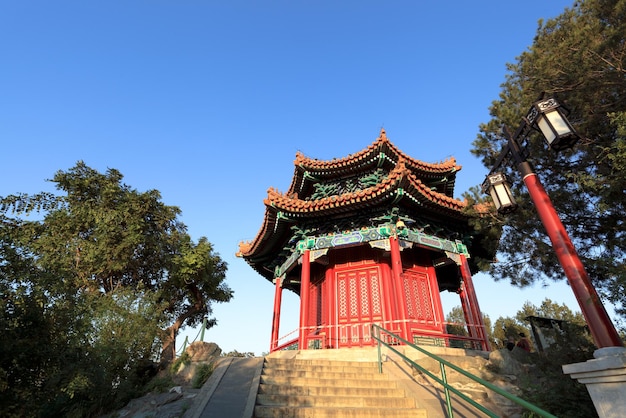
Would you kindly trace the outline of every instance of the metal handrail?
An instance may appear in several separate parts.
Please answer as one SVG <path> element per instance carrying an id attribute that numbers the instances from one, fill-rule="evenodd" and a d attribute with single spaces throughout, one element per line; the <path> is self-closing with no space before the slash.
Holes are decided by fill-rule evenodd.
<path id="1" fill-rule="evenodd" d="M 498 418 L 499 416 L 492 411 L 481 405 L 449 384 L 448 385 L 445 370 L 446 366 L 519 405 L 533 412 L 541 417 L 550 418 L 557 418 L 557 417 L 542 409 L 476 376 L 468 372 L 436 355 L 429 352 L 422 348 L 383 328 L 376 324 L 372 324 L 372 337 L 377 341 L 379 373 L 382 373 L 382 363 L 381 344 L 397 354 L 414 367 L 424 373 L 443 386 L 446 400 L 446 404 L 449 418 L 453 418 L 453 411 L 449 392 L 453 392 L 460 397 L 473 406 L 491 417 Z M 438 377 L 406 356 L 391 345 L 380 338 L 381 331 L 399 341 L 439 362 L 442 375 L 442 379 Z"/>
<path id="2" fill-rule="evenodd" d="M 326 332 L 325 337 L 326 341 L 335 343 L 334 348 L 338 348 L 338 338 L 331 335 L 333 330 L 337 333 L 340 329 L 349 327 L 355 324 L 344 324 L 328 325 L 324 324 L 299 328 L 295 329 L 273 341 L 271 345 L 270 351 L 276 351 L 285 349 L 298 344 L 299 332 L 302 329 L 306 331 L 307 338 L 303 350 L 309 346 L 306 343 L 310 338 L 315 338 L 316 336 L 310 337 L 316 332 L 321 333 Z M 456 341 L 471 345 L 475 348 L 482 345 L 482 340 L 479 338 L 468 336 L 446 333 L 437 333 L 436 335 L 429 332 L 420 332 L 414 331 L 414 334 L 425 337 L 434 337 L 441 338 L 449 342 Z M 390 321 L 375 322 L 380 326 L 389 326 L 400 325 L 404 323 L 412 323 L 415 321 L 409 320 L 396 320 Z M 464 327 L 479 327 L 475 325 L 462 323 L 440 322 L 436 321 L 435 324 L 439 326 L 454 325 L 460 325 Z M 359 325 L 371 325 L 371 322 L 367 322 L 359 323 Z M 471 348 L 466 346 L 456 348 Z"/>

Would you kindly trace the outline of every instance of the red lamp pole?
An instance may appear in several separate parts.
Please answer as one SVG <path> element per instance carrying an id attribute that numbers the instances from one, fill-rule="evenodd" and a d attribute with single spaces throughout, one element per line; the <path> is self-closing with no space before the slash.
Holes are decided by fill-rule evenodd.
<path id="1" fill-rule="evenodd" d="M 517 165 L 527 189 L 550 239 L 554 250 L 567 278 L 591 332 L 595 343 L 598 348 L 613 347 L 622 347 L 623 344 L 598 295 L 590 280 L 566 230 L 563 225 L 548 195 L 528 162 L 524 161 Z"/>
<path id="2" fill-rule="evenodd" d="M 522 152 L 518 137 L 527 133 L 529 127 L 525 120 L 514 136 L 504 127 L 504 133 L 508 143 L 506 147 L 502 152 L 494 168 L 498 168 L 502 161 L 510 154 L 515 162 L 536 208 L 539 217 L 550 239 L 554 250 L 577 300 L 583 315 L 588 325 L 597 348 L 614 347 L 623 347 L 623 344 L 598 295 L 590 280 L 569 236 L 541 182 Z"/>

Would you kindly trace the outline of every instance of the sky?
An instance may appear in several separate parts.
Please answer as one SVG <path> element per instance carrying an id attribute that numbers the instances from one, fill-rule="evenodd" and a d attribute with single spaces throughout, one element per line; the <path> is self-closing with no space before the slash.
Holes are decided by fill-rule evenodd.
<path id="1" fill-rule="evenodd" d="M 239 242 L 253 240 L 262 225 L 267 189 L 288 190 L 293 174 L 296 151 L 321 160 L 344 157 L 371 145 L 384 127 L 390 140 L 404 153 L 433 164 L 453 156 L 463 168 L 457 175 L 455 198 L 482 182 L 488 171 L 469 151 L 482 123 L 489 122 L 489 105 L 497 98 L 511 62 L 531 45 L 540 20 L 557 16 L 573 2 L 562 0 L 528 0 L 523 4 L 501 0 L 430 2 L 423 1 L 323 0 L 212 1 L 184 0 L 0 1 L 0 195 L 56 190 L 50 180 L 56 171 L 71 169 L 80 159 L 96 170 L 118 169 L 124 176 L 124 182 L 139 191 L 160 190 L 163 203 L 181 208 L 181 218 L 194 240 L 205 235 L 228 266 L 227 283 L 235 295 L 230 303 L 212 305 L 218 325 L 205 332 L 203 340 L 217 343 L 223 351 L 263 353 L 269 350 L 274 292 L 273 285 L 254 272 L 243 260 L 235 257 Z M 500 316 L 514 316 L 526 301 L 539 305 L 546 297 L 580 311 L 572 293 L 565 283 L 519 289 L 481 273 L 473 277 L 481 309 L 494 321 Z M 284 292 L 280 335 L 285 335 L 298 327 L 299 299 L 290 292 Z M 459 305 L 458 296 L 443 292 L 444 314 Z M 197 339 L 199 329 L 184 329 L 178 341 Z"/>

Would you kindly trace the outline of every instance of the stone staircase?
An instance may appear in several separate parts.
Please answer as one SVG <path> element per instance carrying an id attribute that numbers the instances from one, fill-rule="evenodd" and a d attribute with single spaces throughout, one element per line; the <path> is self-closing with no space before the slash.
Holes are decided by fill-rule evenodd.
<path id="1" fill-rule="evenodd" d="M 351 361 L 316 359 L 290 359 L 266 357 L 261 376 L 253 416 L 258 418 L 273 417 L 313 417 L 317 418 L 330 417 L 398 417 L 427 418 L 426 410 L 419 408 L 414 398 L 410 396 L 392 379 L 378 371 L 378 364 L 374 361 Z"/>

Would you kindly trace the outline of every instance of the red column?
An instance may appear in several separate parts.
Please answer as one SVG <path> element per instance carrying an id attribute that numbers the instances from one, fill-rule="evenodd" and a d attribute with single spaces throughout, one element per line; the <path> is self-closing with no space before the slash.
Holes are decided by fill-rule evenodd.
<path id="1" fill-rule="evenodd" d="M 465 286 L 466 285 L 462 284 L 458 292 L 460 299 L 465 321 L 467 325 L 469 335 L 473 338 L 478 338 L 475 325 L 476 322 L 472 313 L 467 293 L 465 290 Z"/>
<path id="2" fill-rule="evenodd" d="M 273 312 L 272 330 L 270 348 L 270 352 L 274 351 L 278 345 L 279 332 L 280 318 L 281 307 L 282 293 L 282 278 L 278 277 L 275 280 L 275 292 Z"/>
<path id="3" fill-rule="evenodd" d="M 392 282 L 394 283 L 395 293 L 395 300 L 397 303 L 397 317 L 392 319 L 400 322 L 401 336 L 403 338 L 410 341 L 406 319 L 407 313 L 404 286 L 401 275 L 403 271 L 399 243 L 397 237 L 390 237 L 390 246 L 392 270 Z"/>
<path id="4" fill-rule="evenodd" d="M 325 273 L 325 279 L 324 283 L 326 291 L 325 292 L 325 299 L 323 303 L 326 307 L 326 322 L 327 326 L 326 334 L 327 336 L 325 348 L 335 348 L 335 333 L 336 327 L 333 321 L 334 315 L 334 307 L 336 299 L 334 288 L 335 288 L 334 272 L 334 268 L 328 268 Z"/>
<path id="5" fill-rule="evenodd" d="M 527 162 L 520 164 L 520 170 L 524 176 L 524 180 L 537 211 L 551 241 L 554 250 L 578 302 L 595 342 L 597 348 L 612 347 L 622 347 L 623 344 L 619 336 L 585 270 L 583 265 L 579 258 L 570 238 L 553 206 L 549 197 L 536 175 Z"/>
<path id="6" fill-rule="evenodd" d="M 382 290 L 384 303 L 384 320 L 381 326 L 386 329 L 390 329 L 394 326 L 389 322 L 397 318 L 397 305 L 395 302 L 394 284 L 393 286 L 394 277 L 393 272 L 386 264 L 380 264 L 381 271 L 381 275 L 383 279 L 383 286 Z"/>
<path id="7" fill-rule="evenodd" d="M 298 346 L 300 350 L 307 349 L 307 345 L 306 337 L 309 332 L 308 328 L 309 320 L 308 316 L 309 314 L 309 303 L 310 281 L 310 250 L 306 249 L 302 257 L 301 281 L 300 290 L 300 300 L 301 298 L 300 310 L 299 333 Z"/>
<path id="8" fill-rule="evenodd" d="M 470 306 L 470 310 L 474 319 L 474 324 L 478 335 L 477 336 L 482 342 L 483 350 L 489 351 L 490 347 L 485 326 L 473 284 L 471 273 L 466 257 L 462 254 L 460 255 L 461 265 L 461 271 L 465 288 Z"/>
<path id="9" fill-rule="evenodd" d="M 432 264 L 426 268 L 426 270 L 431 290 L 431 294 L 430 297 L 432 301 L 433 307 L 433 311 L 435 318 L 436 325 L 438 326 L 441 333 L 446 333 L 445 314 L 444 315 L 441 299 L 439 286 L 435 269 L 430 259 L 424 260 L 421 262 Z M 426 258 L 423 252 L 422 259 Z"/>

